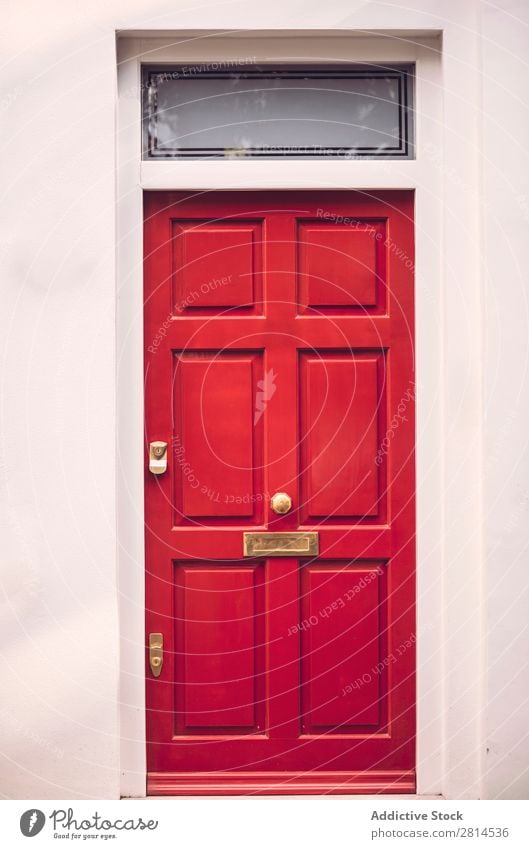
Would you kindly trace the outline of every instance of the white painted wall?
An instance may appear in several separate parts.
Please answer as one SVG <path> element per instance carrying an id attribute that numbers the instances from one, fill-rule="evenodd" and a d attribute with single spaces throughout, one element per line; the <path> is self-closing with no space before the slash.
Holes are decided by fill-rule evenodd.
<path id="1" fill-rule="evenodd" d="M 89 15 L 64 3 L 30 3 L 3 7 L 1 93 L 2 138 L 1 205 L 2 356 L 1 379 L 2 454 L 0 500 L 2 581 L 1 632 L 0 784 L 2 794 L 12 798 L 115 797 L 119 789 L 118 736 L 118 684 L 115 503 L 114 318 L 115 313 L 114 174 L 115 46 L 110 19 L 102 30 L 98 10 Z"/>
<path id="2" fill-rule="evenodd" d="M 487 603 L 486 644 L 488 673 L 484 726 L 485 736 L 484 785 L 486 796 L 529 799 L 529 578 L 529 131 L 529 66 L 527 61 L 529 42 L 529 4 L 522 2 L 502 3 L 503 13 L 487 3 L 482 9 L 483 207 L 482 237 L 485 340 L 483 381 L 485 413 L 484 468 L 484 530 L 485 544 L 484 583 Z"/>
<path id="3" fill-rule="evenodd" d="M 435 437 L 440 452 L 420 452 L 425 499 L 435 510 L 424 515 L 423 540 L 434 540 L 432 522 L 445 541 L 423 556 L 418 584 L 443 603 L 436 625 L 445 636 L 437 644 L 425 633 L 421 657 L 424 685 L 419 721 L 442 729 L 437 750 L 439 780 L 421 788 L 454 796 L 529 796 L 529 741 L 525 720 L 528 699 L 526 574 L 529 498 L 527 442 L 527 291 L 529 196 L 527 181 L 527 7 L 520 2 L 408 0 L 407 4 L 341 0 L 294 2 L 189 4 L 183 0 L 98 0 L 81 6 L 62 0 L 10 4 L 3 14 L 0 114 L 4 118 L 0 258 L 4 305 L 0 316 L 2 449 L 0 500 L 2 582 L 0 679 L 5 696 L 0 711 L 0 793 L 13 798 L 114 797 L 120 793 L 119 718 L 124 736 L 135 735 L 141 718 L 133 701 L 142 686 L 136 674 L 141 645 L 124 641 L 124 697 L 133 707 L 120 711 L 118 642 L 121 623 L 142 615 L 135 596 L 118 605 L 116 522 L 116 143 L 116 30 L 175 31 L 186 29 L 443 30 L 443 95 L 445 124 L 429 164 L 442 178 L 441 220 L 423 187 L 424 254 L 429 239 L 436 246 L 443 294 L 432 348 L 443 356 L 423 366 L 423 376 L 438 386 L 432 421 L 422 407 L 423 446 Z M 121 250 L 130 257 L 138 255 L 139 233 L 133 214 Z M 139 579 L 142 566 L 131 547 L 120 559 Z M 133 197 L 148 177 L 132 162 Z M 118 447 L 132 448 L 135 435 L 121 433 Z M 132 302 L 118 312 L 122 334 Z M 141 788 L 142 774 L 128 784 Z M 482 660 L 490 671 L 482 678 Z"/>

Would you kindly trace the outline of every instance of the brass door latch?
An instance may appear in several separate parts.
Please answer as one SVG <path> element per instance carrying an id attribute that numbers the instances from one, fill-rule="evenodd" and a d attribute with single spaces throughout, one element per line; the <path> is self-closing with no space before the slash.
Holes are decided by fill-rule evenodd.
<path id="1" fill-rule="evenodd" d="M 163 664 L 163 635 L 160 633 L 149 633 L 149 659 L 151 672 L 154 677 L 159 677 Z"/>
<path id="2" fill-rule="evenodd" d="M 149 443 L 149 468 L 150 472 L 156 475 L 163 474 L 167 469 L 167 442 L 159 441 L 154 441 Z"/>

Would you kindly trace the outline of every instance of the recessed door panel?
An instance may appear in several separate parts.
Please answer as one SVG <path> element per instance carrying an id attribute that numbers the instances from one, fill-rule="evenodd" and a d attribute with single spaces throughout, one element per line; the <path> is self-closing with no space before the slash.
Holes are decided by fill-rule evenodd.
<path id="1" fill-rule="evenodd" d="M 261 226 L 259 222 L 239 222 L 232 220 L 228 222 L 191 221 L 173 221 L 173 311 L 175 315 L 200 312 L 215 313 L 237 309 L 248 311 L 260 307 L 261 280 L 261 240 Z"/>
<path id="2" fill-rule="evenodd" d="M 233 733 L 234 729 L 247 732 L 262 729 L 264 712 L 264 634 L 263 629 L 264 603 L 262 566 L 226 566 L 219 568 L 215 565 L 179 563 L 175 567 L 175 633 L 177 648 L 175 656 L 175 733 Z"/>
<path id="3" fill-rule="evenodd" d="M 352 314 L 382 312 L 385 306 L 386 284 L 386 227 L 384 221 L 348 220 L 342 222 L 337 215 L 338 220 L 302 221 L 298 227 L 298 256 L 299 302 L 300 311 L 318 314 Z"/>
<path id="4" fill-rule="evenodd" d="M 318 729 L 326 729 L 328 733 L 357 733 L 364 727 L 379 728 L 386 713 L 385 695 L 387 666 L 385 649 L 386 597 L 384 564 L 354 563 L 320 563 L 303 568 L 302 579 L 303 628 L 302 633 L 302 700 L 303 728 L 308 733 L 317 733 Z"/>
<path id="5" fill-rule="evenodd" d="M 380 510 L 379 466 L 376 461 L 379 444 L 380 421 L 384 416 L 384 396 L 379 385 L 379 373 L 383 381 L 384 365 L 378 362 L 385 354 L 365 354 L 361 352 L 319 353 L 303 354 L 301 361 L 300 388 L 301 420 L 300 446 L 301 454 L 301 488 L 304 520 L 352 521 L 378 518 Z"/>
<path id="6" fill-rule="evenodd" d="M 196 351 L 174 354 L 174 412 L 173 467 L 176 481 L 175 502 L 175 522 L 209 518 L 215 520 L 224 517 L 238 517 L 248 520 L 253 518 L 261 501 L 256 498 L 256 486 L 263 475 L 259 459 L 262 455 L 262 426 L 254 427 L 254 402 L 257 384 L 262 371 L 260 354 Z"/>

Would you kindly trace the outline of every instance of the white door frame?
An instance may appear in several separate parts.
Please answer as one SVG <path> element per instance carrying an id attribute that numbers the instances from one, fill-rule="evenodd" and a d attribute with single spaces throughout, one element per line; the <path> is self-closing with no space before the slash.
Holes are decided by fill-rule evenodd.
<path id="1" fill-rule="evenodd" d="M 479 174 L 475 149 L 477 125 L 467 103 L 476 102 L 478 89 L 476 36 L 468 32 L 465 47 L 450 48 L 457 35 L 444 32 L 442 49 L 438 31 L 372 35 L 358 32 L 265 33 L 217 35 L 206 32 L 172 33 L 146 38 L 121 32 L 118 41 L 117 331 L 118 539 L 121 639 L 121 795 L 145 796 L 144 597 L 142 198 L 143 190 L 376 189 L 413 189 L 416 196 L 417 497 L 418 700 L 417 759 L 418 795 L 479 798 L 481 792 L 482 633 L 481 444 L 480 398 L 481 392 L 481 319 L 479 273 Z M 209 64 L 237 60 L 261 62 L 416 62 L 416 160 L 348 160 L 294 161 L 240 160 L 141 162 L 141 63 Z M 458 54 L 468 57 L 464 65 L 453 58 Z M 465 489 L 451 483 L 464 477 Z"/>

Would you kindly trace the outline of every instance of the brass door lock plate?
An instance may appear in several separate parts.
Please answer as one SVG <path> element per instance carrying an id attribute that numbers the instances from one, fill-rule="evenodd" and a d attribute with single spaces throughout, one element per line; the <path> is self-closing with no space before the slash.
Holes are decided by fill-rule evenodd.
<path id="1" fill-rule="evenodd" d="M 149 633 L 149 659 L 151 672 L 154 677 L 159 677 L 163 666 L 163 635 L 160 633 Z"/>
<path id="2" fill-rule="evenodd" d="M 244 532 L 243 537 L 243 552 L 245 557 L 252 556 L 278 557 L 297 556 L 314 556 L 319 554 L 319 543 L 318 532 Z"/>
<path id="3" fill-rule="evenodd" d="M 149 443 L 149 468 L 150 472 L 156 475 L 163 474 L 167 469 L 167 442 L 159 441 L 154 441 Z"/>

